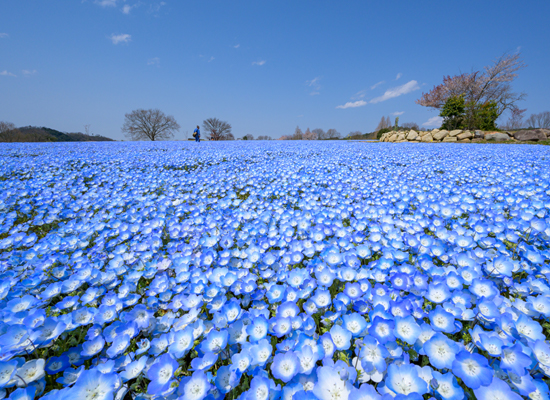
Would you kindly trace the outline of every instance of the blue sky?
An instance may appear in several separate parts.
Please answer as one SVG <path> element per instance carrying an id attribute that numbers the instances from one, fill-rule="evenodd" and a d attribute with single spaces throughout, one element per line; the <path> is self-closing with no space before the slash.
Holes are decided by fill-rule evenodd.
<path id="1" fill-rule="evenodd" d="M 86 124 L 91 124 L 91 132 L 117 139 L 125 138 L 120 131 L 126 113 L 137 108 L 158 108 L 174 116 L 183 129 L 176 138 L 181 140 L 206 118 L 217 117 L 232 124 L 234 135 L 241 138 L 244 134 L 279 136 L 293 133 L 295 128 L 335 128 L 344 135 L 352 131 L 371 132 L 383 115 L 400 116 L 400 121 L 424 124 L 437 115 L 435 111 L 416 105 L 415 99 L 442 81 L 442 77 L 481 68 L 505 52 L 520 51 L 527 66 L 514 83 L 514 89 L 528 93 L 528 98 L 519 105 L 529 114 L 550 110 L 550 46 L 549 1 L 470 1 L 322 1 L 266 1 L 86 0 L 1 0 L 0 5 L 0 120 L 10 121 L 19 126 L 44 126 L 68 132 L 83 131 Z"/>

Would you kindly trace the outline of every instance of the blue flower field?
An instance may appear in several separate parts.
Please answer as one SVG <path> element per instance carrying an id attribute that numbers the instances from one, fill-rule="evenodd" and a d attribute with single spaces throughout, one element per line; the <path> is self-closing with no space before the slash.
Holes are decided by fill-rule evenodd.
<path id="1" fill-rule="evenodd" d="M 226 399 L 373 400 L 550 399 L 550 149 L 545 146 L 515 145 L 440 145 L 337 142 L 189 142 L 2 144 L 0 151 L 0 398 L 65 400 Z"/>

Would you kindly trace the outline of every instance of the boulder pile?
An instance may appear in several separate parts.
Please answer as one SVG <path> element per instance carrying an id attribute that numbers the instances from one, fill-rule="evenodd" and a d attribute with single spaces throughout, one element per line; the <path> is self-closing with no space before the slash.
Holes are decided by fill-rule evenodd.
<path id="1" fill-rule="evenodd" d="M 405 131 L 401 130 L 384 133 L 381 137 L 379 141 L 398 143 L 406 142 L 417 143 L 423 142 L 427 143 L 436 142 L 458 142 L 462 143 L 469 142 L 480 142 L 485 140 L 496 141 L 537 141 L 550 139 L 550 129 L 538 129 L 522 130 L 514 132 L 498 132 L 475 130 L 476 131 L 462 130 L 451 130 L 453 131 L 435 129 L 431 131 L 422 131 L 416 132 L 415 130 Z"/>

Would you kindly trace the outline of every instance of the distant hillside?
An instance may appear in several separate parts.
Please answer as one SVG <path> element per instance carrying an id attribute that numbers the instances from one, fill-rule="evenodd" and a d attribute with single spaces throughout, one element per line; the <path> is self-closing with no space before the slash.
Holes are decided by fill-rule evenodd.
<path id="1" fill-rule="evenodd" d="M 100 141 L 113 141 L 112 139 L 98 135 L 87 135 L 79 132 L 71 133 L 66 133 L 45 127 L 35 127 L 29 126 L 15 129 L 3 133 L 0 137 L 0 142 L 77 142 Z"/>

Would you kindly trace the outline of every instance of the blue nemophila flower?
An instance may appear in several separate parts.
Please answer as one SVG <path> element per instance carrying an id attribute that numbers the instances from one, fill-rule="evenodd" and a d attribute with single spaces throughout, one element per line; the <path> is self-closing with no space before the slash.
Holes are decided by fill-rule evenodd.
<path id="1" fill-rule="evenodd" d="M 364 317 L 357 313 L 353 313 L 351 314 L 347 314 L 343 316 L 343 322 L 344 320 L 343 326 L 351 333 L 353 337 L 359 336 L 367 326 L 367 323 Z"/>
<path id="2" fill-rule="evenodd" d="M 351 332 L 339 325 L 334 325 L 330 331 L 330 335 L 333 343 L 337 350 L 348 350 L 350 347 L 351 343 L 350 343 L 352 336 Z"/>
<path id="3" fill-rule="evenodd" d="M 53 375 L 54 375 L 64 370 L 70 366 L 69 358 L 66 356 L 62 356 L 60 357 L 51 357 L 46 364 L 45 369 L 48 374 Z"/>
<path id="4" fill-rule="evenodd" d="M 430 362 L 435 368 L 442 369 L 451 369 L 459 349 L 459 346 L 454 342 L 441 333 L 437 333 L 424 343 L 423 349 L 425 353 L 429 358 Z"/>
<path id="5" fill-rule="evenodd" d="M 300 361 L 294 352 L 290 351 L 284 353 L 277 353 L 275 356 L 271 365 L 271 370 L 274 377 L 281 380 L 286 383 L 290 381 L 296 374 L 300 372 Z"/>
<path id="6" fill-rule="evenodd" d="M 144 356 L 135 361 L 132 362 L 126 365 L 124 371 L 120 372 L 119 374 L 123 381 L 124 382 L 137 378 L 141 373 L 144 369 L 148 359 L 148 357 Z"/>
<path id="7" fill-rule="evenodd" d="M 118 382 L 118 378 L 116 374 L 112 373 L 103 374 L 97 369 L 83 371 L 72 388 L 67 394 L 67 398 L 81 399 L 86 400 L 108 400 L 113 399 L 115 388 Z"/>
<path id="8" fill-rule="evenodd" d="M 17 389 L 13 392 L 10 395 L 9 399 L 12 400 L 33 400 L 35 397 L 37 391 L 37 387 L 35 386 L 28 386 L 30 387 L 21 388 Z"/>
<path id="9" fill-rule="evenodd" d="M 220 331 L 215 330 L 211 330 L 208 334 L 206 338 L 202 341 L 200 349 L 204 352 L 211 352 L 218 353 L 225 349 L 227 345 L 228 341 L 228 331 L 224 329 Z"/>
<path id="10" fill-rule="evenodd" d="M 313 394 L 320 400 L 347 399 L 353 387 L 350 381 L 340 376 L 336 368 L 329 366 L 324 366 L 317 369 L 317 383 L 313 389 Z"/>
<path id="11" fill-rule="evenodd" d="M 178 359 L 183 357 L 192 347 L 194 343 L 194 338 L 193 331 L 192 327 L 188 326 L 181 330 L 174 332 L 170 334 L 172 341 L 168 349 L 168 352 Z"/>
<path id="12" fill-rule="evenodd" d="M 421 332 L 420 327 L 413 316 L 407 316 L 409 317 L 402 318 L 396 317 L 395 321 L 394 334 L 396 337 L 412 345 L 416 342 Z"/>
<path id="13" fill-rule="evenodd" d="M 269 325 L 267 319 L 262 316 L 260 316 L 253 319 L 252 323 L 246 327 L 246 331 L 249 336 L 249 340 L 252 342 L 256 342 L 266 337 L 268 331 Z"/>
<path id="14" fill-rule="evenodd" d="M 382 344 L 395 340 L 395 337 L 393 333 L 394 325 L 394 321 L 392 320 L 383 318 L 379 316 L 376 316 L 368 330 L 369 334 L 378 340 Z"/>
<path id="15" fill-rule="evenodd" d="M 435 331 L 449 333 L 454 333 L 457 329 L 455 325 L 455 319 L 453 315 L 445 311 L 441 306 L 438 306 L 428 314 L 432 327 Z"/>
<path id="16" fill-rule="evenodd" d="M 128 335 L 124 334 L 125 335 L 118 336 L 116 337 L 111 346 L 106 352 L 107 354 L 110 358 L 114 358 L 121 354 L 127 349 L 130 344 L 130 338 Z"/>
<path id="17" fill-rule="evenodd" d="M 270 398 L 272 382 L 268 378 L 260 376 L 255 376 L 252 380 L 250 384 L 250 388 L 245 394 L 244 400 L 266 400 Z"/>
<path id="18" fill-rule="evenodd" d="M 252 365 L 263 367 L 272 354 L 273 349 L 270 343 L 266 339 L 262 339 L 256 344 L 250 347 L 249 351 L 252 357 Z"/>
<path id="19" fill-rule="evenodd" d="M 474 393 L 477 399 L 482 400 L 495 400 L 499 399 L 520 400 L 521 396 L 513 392 L 510 387 L 507 383 L 500 379 L 495 377 L 489 385 L 485 385 L 478 388 L 474 389 Z"/>
<path id="20" fill-rule="evenodd" d="M 219 357 L 219 355 L 212 352 L 207 352 L 202 358 L 200 357 L 193 358 L 191 362 L 191 370 L 200 370 L 204 371 L 208 370 L 215 364 Z"/>
<path id="21" fill-rule="evenodd" d="M 229 366 L 221 366 L 217 371 L 216 375 L 215 384 L 220 392 L 226 394 L 236 386 L 238 385 L 242 374 L 238 369 L 234 369 Z"/>
<path id="22" fill-rule="evenodd" d="M 540 339 L 535 341 L 535 343 L 531 346 L 534 355 L 537 361 L 541 364 L 550 367 L 550 347 L 546 341 Z"/>
<path id="23" fill-rule="evenodd" d="M 169 354 L 163 354 L 150 366 L 147 372 L 147 376 L 150 382 L 147 388 L 147 392 L 152 395 L 163 396 L 167 394 L 170 391 L 172 382 L 174 382 L 173 377 L 175 372 L 179 365 L 177 361 Z"/>
<path id="24" fill-rule="evenodd" d="M 459 385 L 457 380 L 455 376 L 451 373 L 442 374 L 434 370 L 433 375 L 436 390 L 443 400 L 461 400 L 465 397 L 463 389 Z"/>
<path id="25" fill-rule="evenodd" d="M 462 380 L 466 386 L 472 389 L 476 389 L 482 386 L 486 386 L 490 384 L 493 378 L 493 371 L 489 366 L 486 358 L 479 354 L 475 353 L 470 353 L 466 351 L 462 351 L 457 354 L 452 366 L 452 371 L 454 375 L 462 379 Z"/>
<path id="26" fill-rule="evenodd" d="M 418 370 L 413 365 L 405 364 L 398 366 L 393 364 L 388 367 L 388 374 L 385 381 L 387 387 L 397 394 L 408 395 L 415 393 L 421 396 L 428 392 L 428 386 L 426 382 L 419 377 Z"/>
<path id="27" fill-rule="evenodd" d="M 0 388 L 7 387 L 9 383 L 15 374 L 18 366 L 18 359 L 13 359 L 8 361 L 0 361 Z"/>
<path id="28" fill-rule="evenodd" d="M 363 342 L 360 346 L 360 351 L 359 356 L 361 361 L 361 365 L 364 371 L 371 373 L 375 370 L 380 372 L 384 372 L 386 368 L 386 358 L 390 356 L 388 350 L 382 345 L 377 342 L 376 339 L 370 337 L 366 337 Z"/>
<path id="29" fill-rule="evenodd" d="M 36 359 L 28 361 L 18 368 L 15 375 L 16 384 L 20 387 L 25 387 L 29 384 L 38 380 L 45 376 L 45 372 L 44 368 L 45 364 L 45 359 Z"/>

